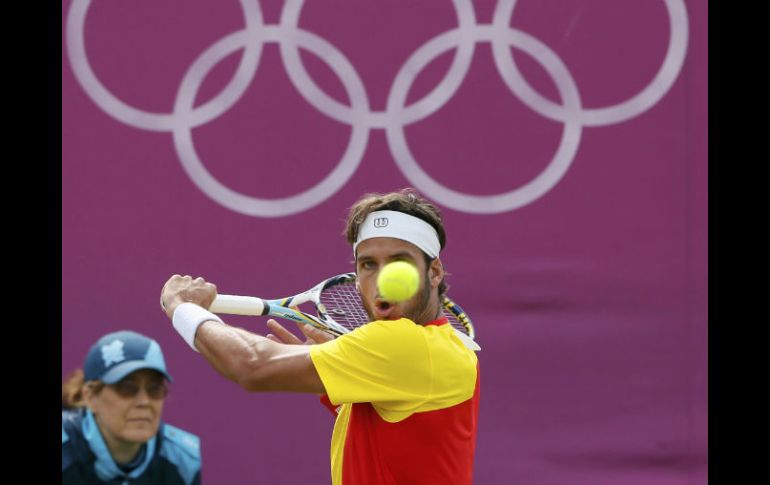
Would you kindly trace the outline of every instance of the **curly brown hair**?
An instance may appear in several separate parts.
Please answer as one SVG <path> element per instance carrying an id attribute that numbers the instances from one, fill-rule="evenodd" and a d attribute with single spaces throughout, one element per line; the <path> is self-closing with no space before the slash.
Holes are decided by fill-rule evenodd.
<path id="1" fill-rule="evenodd" d="M 441 213 L 437 206 L 421 196 L 412 188 L 406 188 L 399 191 L 384 194 L 376 193 L 367 193 L 352 205 L 348 214 L 344 233 L 349 244 L 354 245 L 358 237 L 360 226 L 371 212 L 383 210 L 390 210 L 405 213 L 418 218 L 430 224 L 437 232 L 441 250 L 446 246 L 446 234 Z M 442 280 L 439 286 L 439 295 L 443 295 L 448 290 L 448 285 Z M 423 252 L 427 266 L 434 259 Z"/>
<path id="2" fill-rule="evenodd" d="M 84 374 L 82 369 L 77 369 L 71 372 L 62 385 L 62 408 L 73 408 L 84 407 L 85 403 L 82 391 L 84 383 Z"/>

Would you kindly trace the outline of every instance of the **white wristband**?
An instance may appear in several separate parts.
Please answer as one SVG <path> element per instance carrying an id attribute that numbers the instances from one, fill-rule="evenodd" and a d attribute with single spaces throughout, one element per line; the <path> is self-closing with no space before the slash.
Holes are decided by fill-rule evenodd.
<path id="1" fill-rule="evenodd" d="M 193 350 L 198 351 L 194 344 L 195 335 L 198 328 L 203 322 L 210 321 L 216 321 L 224 323 L 218 316 L 206 310 L 197 304 L 187 302 L 179 305 L 174 311 L 172 319 L 173 326 Z"/>

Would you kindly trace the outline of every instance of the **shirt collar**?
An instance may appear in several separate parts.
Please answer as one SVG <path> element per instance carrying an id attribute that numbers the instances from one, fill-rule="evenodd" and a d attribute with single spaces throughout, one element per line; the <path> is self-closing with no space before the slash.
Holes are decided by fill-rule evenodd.
<path id="1" fill-rule="evenodd" d="M 422 325 L 426 326 L 431 325 L 440 326 L 448 323 L 448 321 L 447 317 L 443 316 L 442 316 L 437 319 L 426 323 Z"/>

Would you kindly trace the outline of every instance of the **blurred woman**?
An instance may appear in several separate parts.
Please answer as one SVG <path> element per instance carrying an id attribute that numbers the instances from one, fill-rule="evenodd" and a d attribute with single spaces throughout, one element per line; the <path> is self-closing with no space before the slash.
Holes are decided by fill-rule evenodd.
<path id="1" fill-rule="evenodd" d="M 103 336 L 89 350 L 82 369 L 76 369 L 62 385 L 62 484 L 169 485 L 201 485 L 200 441 L 197 436 L 165 423 L 160 418 L 171 378 L 167 371 L 161 348 L 155 340 L 131 331 L 119 331 Z"/>

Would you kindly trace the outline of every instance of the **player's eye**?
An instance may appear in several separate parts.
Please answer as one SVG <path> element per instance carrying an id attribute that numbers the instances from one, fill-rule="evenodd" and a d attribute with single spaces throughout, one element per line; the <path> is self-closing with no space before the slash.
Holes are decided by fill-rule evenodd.
<path id="1" fill-rule="evenodd" d="M 359 263 L 359 269 L 366 270 L 371 270 L 376 269 L 376 263 L 373 261 L 369 260 L 365 260 L 360 262 Z"/>

